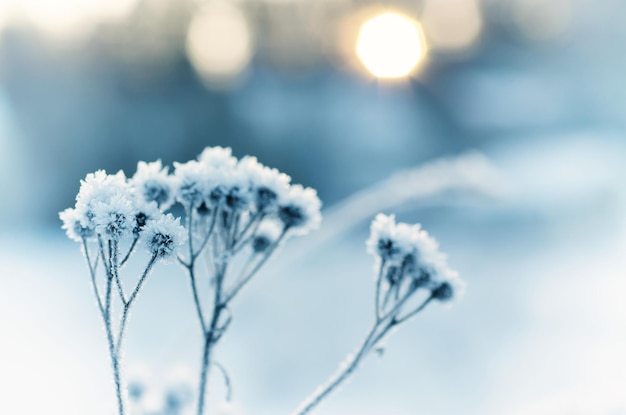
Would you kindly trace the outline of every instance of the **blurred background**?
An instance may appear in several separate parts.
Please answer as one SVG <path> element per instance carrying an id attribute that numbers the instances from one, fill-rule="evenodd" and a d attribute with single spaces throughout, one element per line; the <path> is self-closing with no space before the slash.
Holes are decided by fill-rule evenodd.
<path id="1" fill-rule="evenodd" d="M 364 194 L 394 173 L 445 157 L 450 161 L 470 150 L 483 154 L 493 172 L 477 181 L 489 190 L 496 174 L 498 191 L 423 192 L 419 198 L 381 205 L 404 220 L 424 224 L 468 283 L 467 296 L 450 310 L 431 309 L 391 339 L 383 359 L 372 357 L 351 383 L 319 409 L 319 414 L 477 414 L 626 414 L 626 280 L 626 145 L 624 138 L 626 126 L 626 3 L 617 0 L 390 0 L 382 2 L 359 0 L 0 0 L 0 414 L 109 414 L 113 399 L 104 338 L 79 250 L 61 231 L 57 212 L 73 204 L 80 178 L 99 168 L 133 174 L 138 160 L 187 161 L 209 145 L 231 146 L 236 156 L 250 154 L 292 176 L 295 182 L 316 187 L 330 217 L 320 235 L 286 249 L 241 298 L 233 327 L 219 350 L 236 386 L 235 399 L 245 415 L 286 414 L 330 374 L 368 328 L 373 293 L 372 260 L 363 251 L 368 225 L 385 193 L 365 199 L 372 214 L 342 229 L 339 214 L 350 210 L 345 198 Z M 129 328 L 127 363 L 138 365 L 158 385 L 180 366 L 194 373 L 198 352 L 197 331 L 182 271 L 171 265 L 155 273 Z M 438 182 L 439 174 L 430 174 L 424 182 Z"/>

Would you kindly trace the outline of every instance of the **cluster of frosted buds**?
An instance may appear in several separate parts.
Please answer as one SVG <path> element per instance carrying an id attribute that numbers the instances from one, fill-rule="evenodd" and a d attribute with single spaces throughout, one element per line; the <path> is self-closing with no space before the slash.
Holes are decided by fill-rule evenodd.
<path id="1" fill-rule="evenodd" d="M 259 163 L 256 158 L 247 156 L 240 159 L 233 157 L 230 148 L 213 147 L 207 148 L 194 160 L 184 163 L 175 163 L 176 200 L 184 207 L 186 214 L 186 224 L 189 237 L 188 253 L 178 259 L 188 272 L 197 313 L 203 336 L 203 355 L 198 392 L 198 403 L 197 414 L 203 414 L 205 393 L 211 360 L 211 351 L 228 327 L 232 317 L 229 304 L 252 278 L 288 236 L 305 234 L 319 226 L 321 219 L 321 203 L 315 190 L 290 183 L 289 176 Z M 205 255 L 209 268 L 211 287 L 210 301 L 197 289 L 195 263 L 200 254 Z M 234 272 L 231 259 L 239 254 L 248 258 L 238 272 Z"/>
<path id="2" fill-rule="evenodd" d="M 370 237 L 366 242 L 369 252 L 377 257 L 378 278 L 376 284 L 375 307 L 375 321 L 359 349 L 342 364 L 338 372 L 329 379 L 327 383 L 321 386 L 294 411 L 293 415 L 304 415 L 308 414 L 350 377 L 365 358 L 393 329 L 419 313 L 433 300 L 447 302 L 460 295 L 462 288 L 462 282 L 454 271 L 448 268 L 445 262 L 445 257 L 438 249 L 438 244 L 417 224 L 396 223 L 393 215 L 378 214 L 372 223 Z"/>
<path id="3" fill-rule="evenodd" d="M 229 148 L 213 147 L 204 150 L 197 159 L 184 163 L 175 163 L 176 199 L 184 206 L 188 216 L 188 224 L 191 228 L 192 245 L 198 244 L 193 256 L 205 246 L 208 234 L 214 232 L 219 235 L 221 252 L 236 253 L 245 246 L 251 246 L 256 253 L 264 253 L 273 246 L 288 233 L 303 234 L 318 227 L 321 219 L 320 210 L 321 204 L 314 189 L 290 184 L 290 177 L 274 169 L 264 166 L 254 157 L 245 157 L 239 160 L 233 157 Z"/>
<path id="4" fill-rule="evenodd" d="M 118 265 L 122 265 L 139 240 L 143 240 L 148 251 L 158 259 L 171 257 L 185 242 L 186 234 L 178 219 L 169 214 L 164 214 L 163 210 L 172 204 L 174 188 L 173 181 L 160 166 L 160 162 L 149 164 L 140 161 L 137 172 L 133 178 L 127 179 L 122 171 L 112 175 L 101 170 L 88 174 L 81 184 L 74 208 L 68 208 L 59 214 L 69 238 L 79 242 L 95 241 L 104 246 L 109 244 L 118 245 L 125 240 L 131 241 L 128 252 Z M 110 255 L 105 249 L 101 254 Z"/>
<path id="5" fill-rule="evenodd" d="M 378 277 L 376 295 L 376 311 L 379 318 L 390 316 L 399 322 L 417 312 L 431 300 L 446 302 L 461 294 L 463 285 L 457 274 L 446 265 L 445 256 L 439 251 L 437 242 L 417 224 L 396 223 L 393 215 L 378 214 L 371 225 L 371 233 L 367 243 L 368 251 L 377 257 Z M 411 300 L 420 292 L 427 292 L 426 302 L 417 309 Z"/>

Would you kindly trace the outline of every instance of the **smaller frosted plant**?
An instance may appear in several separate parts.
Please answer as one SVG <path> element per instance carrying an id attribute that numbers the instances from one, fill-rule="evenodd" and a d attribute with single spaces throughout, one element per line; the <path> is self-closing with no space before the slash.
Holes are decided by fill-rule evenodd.
<path id="1" fill-rule="evenodd" d="M 406 322 L 417 314 L 433 301 L 448 302 L 462 293 L 463 284 L 455 272 L 447 267 L 444 255 L 439 252 L 437 243 L 417 224 L 396 223 L 394 215 L 378 214 L 372 223 L 370 237 L 367 242 L 368 251 L 376 258 L 377 277 L 374 304 L 375 313 L 374 323 L 360 347 L 340 365 L 339 371 L 299 406 L 294 415 L 308 414 L 326 398 L 355 371 L 364 359 L 390 332 L 394 328 Z"/>
<path id="2" fill-rule="evenodd" d="M 138 180 L 127 180 L 123 172 L 112 175 L 100 170 L 86 176 L 80 187 L 74 208 L 69 208 L 60 213 L 64 228 L 71 239 L 80 243 L 87 263 L 97 304 L 105 329 L 112 366 L 119 415 L 125 415 L 125 400 L 122 392 L 121 365 L 121 352 L 129 313 L 149 274 L 156 262 L 174 257 L 187 238 L 184 229 L 171 214 L 165 214 L 158 208 L 166 199 L 161 191 L 146 192 L 146 188 L 161 189 L 172 194 L 165 176 L 163 182 L 149 182 Z M 149 253 L 149 260 L 129 291 L 125 288 L 120 272 L 141 240 Z M 139 177 L 146 166 L 140 164 Z"/>

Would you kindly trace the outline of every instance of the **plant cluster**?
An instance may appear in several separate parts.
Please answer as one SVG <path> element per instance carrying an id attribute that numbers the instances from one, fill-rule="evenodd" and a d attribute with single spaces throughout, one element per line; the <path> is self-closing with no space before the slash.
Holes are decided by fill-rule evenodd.
<path id="1" fill-rule="evenodd" d="M 128 179 L 122 171 L 112 175 L 100 170 L 88 175 L 81 183 L 75 206 L 60 213 L 64 228 L 71 239 L 80 243 L 87 263 L 98 308 L 104 324 L 112 367 L 119 415 L 127 414 L 126 393 L 121 371 L 122 349 L 129 313 L 154 266 L 160 261 L 177 261 L 187 275 L 202 341 L 202 350 L 198 374 L 196 413 L 202 415 L 206 413 L 207 383 L 212 366 L 217 369 L 230 381 L 224 368 L 214 360 L 214 349 L 228 329 L 232 320 L 231 303 L 263 266 L 290 237 L 304 235 L 320 226 L 321 203 L 314 189 L 291 183 L 290 176 L 260 164 L 255 157 L 234 158 L 229 148 L 214 147 L 205 149 L 195 160 L 175 164 L 173 173 L 159 161 L 149 163 L 139 162 L 136 173 Z M 368 251 L 375 256 L 377 265 L 374 323 L 361 346 L 340 368 L 339 372 L 300 405 L 294 414 L 301 415 L 309 413 L 347 378 L 391 330 L 417 314 L 433 301 L 447 302 L 461 293 L 462 284 L 456 273 L 448 268 L 436 242 L 420 226 L 396 222 L 394 216 L 379 214 L 372 223 Z M 148 261 L 129 290 L 120 274 L 140 244 L 148 251 Z M 184 212 L 184 220 L 167 212 L 178 203 Z M 199 261 L 207 265 L 207 273 L 199 270 Z"/>

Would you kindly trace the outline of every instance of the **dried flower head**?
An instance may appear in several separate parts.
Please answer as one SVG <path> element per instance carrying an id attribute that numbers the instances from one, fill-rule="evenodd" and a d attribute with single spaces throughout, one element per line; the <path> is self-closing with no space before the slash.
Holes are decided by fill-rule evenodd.
<path id="1" fill-rule="evenodd" d="M 114 240 L 118 240 L 131 235 L 136 226 L 136 218 L 137 211 L 128 194 L 119 194 L 112 196 L 109 200 L 98 201 L 93 208 L 93 221 L 95 225 L 96 232 L 100 235 L 107 237 Z"/>
<path id="2" fill-rule="evenodd" d="M 237 159 L 232 154 L 231 148 L 227 147 L 221 147 L 218 146 L 214 147 L 206 147 L 198 157 L 198 161 L 205 166 L 216 169 L 227 168 L 234 168 L 237 164 Z"/>
<path id="3" fill-rule="evenodd" d="M 252 241 L 252 247 L 255 253 L 262 253 L 266 251 L 275 243 L 278 241 L 282 232 L 282 228 L 280 224 L 273 220 L 264 220 L 260 225 L 256 232 L 254 237 Z"/>
<path id="4" fill-rule="evenodd" d="M 419 224 L 396 223 L 394 215 L 378 214 L 371 224 L 370 237 L 366 243 L 369 252 L 379 258 L 386 267 L 386 281 L 391 285 L 397 284 L 406 278 L 411 278 L 413 285 L 417 288 L 425 288 L 430 290 L 433 298 L 442 301 L 447 301 L 462 294 L 463 284 L 457 273 L 447 266 L 445 255 L 439 251 L 438 243 L 423 230 Z"/>
<path id="5" fill-rule="evenodd" d="M 77 242 L 82 242 L 83 238 L 89 240 L 95 236 L 95 228 L 88 225 L 82 225 L 87 222 L 83 217 L 75 208 L 68 208 L 58 214 L 63 223 L 62 228 L 66 230 L 66 233 L 69 238 Z"/>
<path id="6" fill-rule="evenodd" d="M 291 185 L 288 191 L 283 195 L 279 201 L 278 216 L 287 229 L 298 234 L 303 235 L 319 227 L 321 220 L 321 203 L 315 190 L 311 188 L 305 188 L 300 185 Z"/>
<path id="7" fill-rule="evenodd" d="M 284 197 L 289 190 L 290 176 L 280 172 L 276 169 L 269 168 L 259 163 L 255 157 L 246 156 L 239 161 L 238 168 L 242 171 L 249 181 L 249 185 L 254 204 L 254 209 L 258 212 L 264 214 L 275 213 L 278 206 L 278 200 Z"/>
<path id="8" fill-rule="evenodd" d="M 142 233 L 142 237 L 149 252 L 161 259 L 165 259 L 170 258 L 176 254 L 178 250 L 185 242 L 187 238 L 185 230 L 180 223 L 180 218 L 175 218 L 170 214 L 163 214 L 159 217 L 148 221 L 145 226 Z"/>
<path id="9" fill-rule="evenodd" d="M 176 200 L 185 206 L 197 208 L 205 201 L 205 196 L 207 185 L 207 168 L 197 161 L 193 160 L 185 163 L 174 163 L 175 169 L 174 175 L 177 183 L 176 188 Z"/>
<path id="10" fill-rule="evenodd" d="M 168 167 L 162 167 L 161 159 L 156 161 L 148 163 L 142 161 L 138 162 L 136 174 L 129 181 L 134 188 L 138 197 L 141 202 L 155 202 L 161 210 L 166 210 L 171 206 L 174 201 L 174 185 L 172 177 L 168 173 Z"/>

